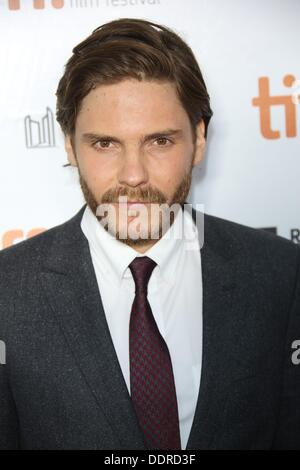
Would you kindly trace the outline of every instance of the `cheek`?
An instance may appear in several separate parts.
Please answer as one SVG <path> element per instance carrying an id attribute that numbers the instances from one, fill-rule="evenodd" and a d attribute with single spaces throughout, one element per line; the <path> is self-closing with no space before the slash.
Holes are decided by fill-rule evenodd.
<path id="1" fill-rule="evenodd" d="M 159 183 L 166 188 L 172 188 L 177 185 L 177 183 L 181 181 L 188 169 L 188 165 L 182 155 L 177 158 L 172 158 L 170 161 L 160 162 L 160 165 L 156 167 L 155 171 L 156 179 L 161 182 Z"/>
<path id="2" fill-rule="evenodd" d="M 93 151 L 86 150 L 82 150 L 79 155 L 79 160 L 81 172 L 85 174 L 86 177 L 93 175 L 102 173 L 105 168 L 104 161 L 103 159 L 99 158 L 97 158 L 97 154 Z"/>
<path id="3" fill-rule="evenodd" d="M 109 165 L 102 160 L 94 157 L 92 158 L 87 155 L 86 154 L 84 159 L 79 160 L 80 171 L 83 177 L 90 189 L 94 194 L 96 196 L 100 196 L 106 191 L 111 188 L 115 186 L 115 170 Z"/>

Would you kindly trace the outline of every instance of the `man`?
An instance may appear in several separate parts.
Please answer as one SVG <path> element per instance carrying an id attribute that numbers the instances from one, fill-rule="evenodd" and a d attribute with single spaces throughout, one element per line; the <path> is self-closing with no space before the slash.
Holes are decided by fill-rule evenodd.
<path id="1" fill-rule="evenodd" d="M 205 84 L 196 60 L 187 44 L 169 29 L 144 20 L 120 19 L 103 25 L 74 49 L 57 90 L 57 119 L 64 133 L 69 164 L 77 168 L 86 204 L 71 220 L 0 253 L 0 337 L 6 349 L 6 361 L 0 367 L 0 449 L 188 449 L 300 449 L 300 369 L 297 350 L 300 338 L 300 248 L 281 237 L 205 214 L 203 223 L 200 211 L 185 211 L 193 167 L 203 160 L 208 124 L 212 113 Z M 180 238 L 174 235 L 182 226 L 186 229 Z M 163 208 L 156 218 L 154 208 Z"/>

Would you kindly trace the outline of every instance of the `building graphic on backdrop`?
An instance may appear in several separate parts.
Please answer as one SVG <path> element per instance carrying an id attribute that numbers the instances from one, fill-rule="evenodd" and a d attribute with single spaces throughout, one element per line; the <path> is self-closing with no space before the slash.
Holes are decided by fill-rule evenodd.
<path id="1" fill-rule="evenodd" d="M 252 99 L 252 105 L 259 108 L 260 130 L 264 138 L 269 139 L 278 139 L 282 136 L 280 130 L 276 130 L 272 129 L 271 120 L 271 108 L 274 106 L 280 106 L 284 108 L 285 124 L 285 133 L 286 137 L 292 138 L 297 136 L 297 104 L 299 104 L 300 98 L 300 93 L 299 96 L 296 90 L 289 95 L 270 95 L 270 82 L 269 77 L 260 77 L 258 81 L 258 86 L 259 92 L 258 96 Z M 296 87 L 299 82 L 294 75 L 288 74 L 283 77 L 283 82 L 284 86 L 292 89 Z"/>
<path id="2" fill-rule="evenodd" d="M 32 119 L 30 115 L 26 116 L 24 121 L 25 125 L 25 130 L 26 148 L 33 148 L 54 147 L 55 145 L 54 123 L 54 119 L 52 110 L 48 106 L 46 109 L 46 113 L 40 120 L 40 121 Z"/>

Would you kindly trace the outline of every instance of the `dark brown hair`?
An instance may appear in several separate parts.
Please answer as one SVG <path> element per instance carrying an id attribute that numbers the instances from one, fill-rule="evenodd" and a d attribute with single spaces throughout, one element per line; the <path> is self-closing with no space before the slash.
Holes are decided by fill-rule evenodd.
<path id="1" fill-rule="evenodd" d="M 112 84 L 117 83 L 126 78 L 135 78 L 140 81 L 144 79 L 149 80 L 169 81 L 175 83 L 178 96 L 189 117 L 195 139 L 196 124 L 203 118 L 205 125 L 205 138 L 207 134 L 207 129 L 212 113 L 209 97 L 203 77 L 197 62 L 191 49 L 176 33 L 169 28 L 143 19 L 121 18 L 102 25 L 95 29 L 90 36 L 73 48 L 73 54 L 66 64 L 64 74 L 60 79 L 56 93 L 57 99 L 56 118 L 64 134 L 73 138 L 75 130 L 76 119 L 83 99 L 95 87 L 102 84 Z"/>

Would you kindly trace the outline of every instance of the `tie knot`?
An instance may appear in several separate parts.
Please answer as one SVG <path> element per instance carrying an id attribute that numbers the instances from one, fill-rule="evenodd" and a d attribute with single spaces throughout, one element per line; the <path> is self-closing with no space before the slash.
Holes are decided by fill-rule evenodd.
<path id="1" fill-rule="evenodd" d="M 136 292 L 145 292 L 147 295 L 147 289 L 149 280 L 151 276 L 153 270 L 157 264 L 157 263 L 147 256 L 137 257 L 128 265 L 131 271 L 135 282 Z"/>

